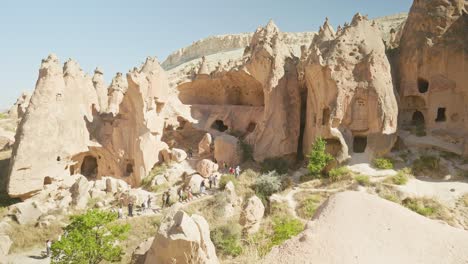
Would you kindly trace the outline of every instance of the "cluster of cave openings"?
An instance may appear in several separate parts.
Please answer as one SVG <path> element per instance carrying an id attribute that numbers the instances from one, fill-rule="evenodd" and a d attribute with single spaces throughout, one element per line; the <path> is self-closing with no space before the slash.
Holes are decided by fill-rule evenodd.
<path id="1" fill-rule="evenodd" d="M 325 108 L 323 109 L 322 118 L 322 126 L 324 126 L 328 124 L 329 122 L 330 116 L 330 112 L 329 108 Z"/>
<path id="2" fill-rule="evenodd" d="M 356 153 L 364 153 L 367 146 L 367 136 L 355 136 L 353 139 L 353 152 Z"/>
<path id="3" fill-rule="evenodd" d="M 437 115 L 435 121 L 438 122 L 442 122 L 446 121 L 446 108 L 443 107 L 439 107 L 437 110 Z"/>
<path id="4" fill-rule="evenodd" d="M 429 82 L 426 80 L 422 78 L 418 78 L 417 83 L 418 87 L 418 91 L 421 93 L 426 93 L 428 90 L 429 86 Z"/>
<path id="5" fill-rule="evenodd" d="M 81 165 L 81 174 L 88 178 L 89 179 L 93 179 L 97 178 L 98 172 L 98 163 L 96 157 L 89 155 L 87 156 L 85 156 Z"/>
<path id="6" fill-rule="evenodd" d="M 228 128 L 228 126 L 226 126 L 222 120 L 215 120 L 211 126 L 211 128 L 217 130 L 221 132 L 225 132 Z"/>

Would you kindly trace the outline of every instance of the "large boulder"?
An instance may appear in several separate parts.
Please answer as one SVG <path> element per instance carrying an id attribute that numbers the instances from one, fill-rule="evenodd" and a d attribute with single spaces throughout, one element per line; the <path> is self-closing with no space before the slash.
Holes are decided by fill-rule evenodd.
<path id="1" fill-rule="evenodd" d="M 131 263 L 134 264 L 144 264 L 146 259 L 146 254 L 151 247 L 154 241 L 154 237 L 151 237 L 142 242 L 134 251 L 132 255 Z"/>
<path id="2" fill-rule="evenodd" d="M 207 132 L 199 143 L 198 146 L 198 152 L 200 155 L 203 154 L 207 154 L 211 153 L 211 150 L 212 138 L 211 134 L 208 133 Z"/>
<path id="3" fill-rule="evenodd" d="M 8 255 L 10 248 L 13 242 L 11 240 L 9 236 L 5 235 L 0 235 L 0 257 L 4 257 L 4 256 Z"/>
<path id="4" fill-rule="evenodd" d="M 175 148 L 174 147 L 171 151 L 171 160 L 176 162 L 179 163 L 183 161 L 187 158 L 187 154 L 184 150 Z"/>
<path id="5" fill-rule="evenodd" d="M 262 202 L 258 197 L 254 195 L 248 199 L 240 218 L 240 224 L 244 227 L 244 231 L 249 234 L 253 234 L 258 232 L 263 216 L 264 216 L 265 208 Z"/>
<path id="6" fill-rule="evenodd" d="M 42 214 L 44 213 L 41 208 L 36 201 L 30 200 L 26 200 L 26 201 L 13 205 L 11 209 L 10 210 L 14 217 L 17 222 L 22 225 L 29 224 L 35 224 Z"/>
<path id="7" fill-rule="evenodd" d="M 464 263 L 468 258 L 466 247 L 468 243 L 468 232 L 424 217 L 400 205 L 363 192 L 346 191 L 335 195 L 330 198 L 307 225 L 305 231 L 281 245 L 274 248 L 265 258 L 263 263 L 273 264 L 278 263 L 284 264 L 307 263 L 354 263 L 367 264 L 380 263 L 384 264 L 405 263 L 445 264 Z"/>
<path id="8" fill-rule="evenodd" d="M 215 138 L 214 145 L 214 156 L 217 161 L 221 163 L 225 162 L 230 165 L 234 166 L 241 163 L 241 156 L 239 144 L 239 140 L 233 136 L 229 135 L 222 135 Z"/>
<path id="9" fill-rule="evenodd" d="M 190 179 L 188 183 L 188 186 L 190 186 L 192 190 L 192 193 L 196 194 L 200 192 L 200 188 L 201 182 L 205 180 L 205 178 L 204 178 L 198 174 L 194 174 L 190 176 Z"/>
<path id="10" fill-rule="evenodd" d="M 72 203 L 75 207 L 79 209 L 83 209 L 86 208 L 88 202 L 90 197 L 89 190 L 91 185 L 89 181 L 84 176 L 80 176 L 75 183 L 71 186 L 70 191 L 72 199 Z"/>
<path id="11" fill-rule="evenodd" d="M 209 264 L 213 264 L 220 263 L 216 255 L 215 248 L 210 238 L 210 233 L 209 226 L 205 219 L 201 216 L 195 215 L 190 216 L 182 211 L 178 211 L 163 220 L 155 237 L 152 245 L 147 254 L 145 263 L 149 264 L 152 263 Z"/>
<path id="12" fill-rule="evenodd" d="M 214 173 L 218 171 L 218 164 L 217 164 L 210 160 L 207 159 L 203 159 L 199 161 L 196 166 L 197 172 L 202 176 L 206 178 L 210 176 Z"/>

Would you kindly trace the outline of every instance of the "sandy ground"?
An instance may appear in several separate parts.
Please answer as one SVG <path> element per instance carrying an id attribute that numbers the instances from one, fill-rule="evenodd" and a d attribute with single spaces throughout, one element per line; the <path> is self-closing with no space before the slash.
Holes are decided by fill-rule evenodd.
<path id="1" fill-rule="evenodd" d="M 0 264 L 46 264 L 50 263 L 50 258 L 44 258 L 43 256 L 43 252 L 41 251 L 45 251 L 45 248 L 37 248 L 30 250 L 26 251 L 8 255 L 5 259 L 0 260 Z"/>

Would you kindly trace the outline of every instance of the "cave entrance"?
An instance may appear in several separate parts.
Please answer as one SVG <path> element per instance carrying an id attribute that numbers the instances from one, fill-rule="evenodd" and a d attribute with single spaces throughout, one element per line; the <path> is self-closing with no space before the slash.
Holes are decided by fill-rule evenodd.
<path id="1" fill-rule="evenodd" d="M 355 136 L 353 139 L 353 152 L 356 153 L 364 153 L 367 146 L 367 137 L 365 136 Z"/>
<path id="2" fill-rule="evenodd" d="M 215 120 L 211 126 L 212 129 L 215 129 L 221 132 L 225 132 L 228 128 L 228 126 L 226 126 L 222 120 L 216 120 L 216 122 Z"/>
<path id="3" fill-rule="evenodd" d="M 429 86 L 429 82 L 426 80 L 422 78 L 418 78 L 417 83 L 418 87 L 418 91 L 421 93 L 426 93 L 428 90 Z"/>
<path id="4" fill-rule="evenodd" d="M 446 108 L 441 107 L 437 109 L 437 116 L 435 120 L 437 122 L 445 122 L 446 120 Z"/>
<path id="5" fill-rule="evenodd" d="M 97 178 L 98 169 L 98 165 L 97 160 L 94 156 L 89 155 L 84 157 L 81 167 L 81 174 L 88 178 L 89 179 L 93 179 Z"/>
<path id="6" fill-rule="evenodd" d="M 330 116 L 330 112 L 329 108 L 325 108 L 323 109 L 322 118 L 322 126 L 324 126 L 328 124 Z"/>
<path id="7" fill-rule="evenodd" d="M 424 126 L 425 123 L 425 119 L 423 113 L 419 111 L 415 111 L 412 116 L 412 125 L 419 126 Z"/>
<path id="8" fill-rule="evenodd" d="M 247 127 L 246 131 L 249 133 L 251 133 L 255 130 L 256 126 L 256 123 L 252 122 L 250 122 Z"/>

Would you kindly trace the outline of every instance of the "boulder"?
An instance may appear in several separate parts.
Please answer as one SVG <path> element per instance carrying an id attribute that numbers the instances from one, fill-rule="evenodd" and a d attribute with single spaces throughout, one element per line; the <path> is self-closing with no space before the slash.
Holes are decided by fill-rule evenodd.
<path id="1" fill-rule="evenodd" d="M 98 190 L 105 191 L 107 187 L 106 185 L 106 181 L 105 179 L 102 179 L 94 181 L 94 183 L 93 188 Z"/>
<path id="2" fill-rule="evenodd" d="M 239 141 L 236 137 L 229 135 L 222 135 L 215 138 L 214 145 L 214 155 L 215 159 L 219 162 L 225 162 L 230 165 L 233 166 L 240 164 L 241 160 L 241 154 L 239 145 Z"/>
<path id="3" fill-rule="evenodd" d="M 179 163 L 183 161 L 187 158 L 187 155 L 185 151 L 181 149 L 173 148 L 171 151 L 171 160 L 176 162 Z"/>
<path id="4" fill-rule="evenodd" d="M 80 176 L 75 183 L 71 186 L 70 191 L 72 199 L 72 203 L 75 207 L 79 209 L 83 209 L 86 208 L 88 201 L 90 197 L 89 191 L 90 185 L 89 181 L 83 176 Z"/>
<path id="5" fill-rule="evenodd" d="M 91 198 L 96 199 L 102 199 L 106 196 L 106 192 L 98 189 L 94 189 L 94 188 L 89 191 L 89 193 Z"/>
<path id="6" fill-rule="evenodd" d="M 0 235 L 0 257 L 4 257 L 4 256 L 8 255 L 10 248 L 13 242 L 11 240 L 9 236 L 5 235 Z"/>
<path id="7" fill-rule="evenodd" d="M 146 259 L 146 255 L 148 251 L 151 247 L 153 243 L 154 239 L 154 237 L 151 237 L 142 242 L 134 251 L 132 255 L 131 263 L 134 264 L 144 264 Z"/>
<path id="8" fill-rule="evenodd" d="M 29 224 L 33 224 L 36 223 L 40 216 L 44 213 L 38 205 L 36 201 L 28 200 L 25 201 L 20 203 L 18 203 L 12 206 L 11 211 L 14 216 L 15 220 L 21 225 Z"/>
<path id="9" fill-rule="evenodd" d="M 171 152 L 169 149 L 165 148 L 160 151 L 160 155 L 162 156 L 162 160 L 167 163 L 170 163 L 172 161 Z"/>
<path id="10" fill-rule="evenodd" d="M 156 175 L 152 181 L 151 185 L 153 186 L 157 186 L 162 185 L 168 183 L 168 182 L 164 175 L 157 175 L 157 177 Z"/>
<path id="11" fill-rule="evenodd" d="M 199 143 L 198 146 L 198 152 L 200 155 L 203 154 L 207 154 L 211 153 L 211 150 L 212 138 L 211 134 L 208 133 L 207 132 Z"/>
<path id="12" fill-rule="evenodd" d="M 117 192 L 118 190 L 118 183 L 116 179 L 111 177 L 105 177 L 106 187 L 106 192 L 109 193 L 113 194 Z"/>
<path id="13" fill-rule="evenodd" d="M 217 164 L 210 160 L 206 159 L 202 159 L 196 164 L 197 171 L 200 175 L 206 178 L 218 171 L 218 164 Z"/>
<path id="14" fill-rule="evenodd" d="M 468 259 L 468 252 L 466 248 L 468 241 L 468 234 L 465 230 L 452 227 L 422 216 L 396 203 L 391 202 L 374 195 L 362 192 L 345 191 L 334 195 L 329 198 L 306 227 L 305 231 L 287 241 L 282 245 L 274 247 L 270 253 L 264 259 L 263 263 L 273 264 L 324 263 L 352 263 L 369 264 L 380 263 L 384 264 L 407 263 L 442 264 L 462 263 Z"/>
<path id="15" fill-rule="evenodd" d="M 205 178 L 204 178 L 198 174 L 194 174 L 190 176 L 190 179 L 187 185 L 191 187 L 193 195 L 194 194 L 196 194 L 200 192 L 200 188 L 201 182 L 205 180 Z"/>
<path id="16" fill-rule="evenodd" d="M 220 263 L 216 255 L 215 248 L 210 238 L 210 233 L 209 226 L 205 219 L 201 216 L 195 215 L 190 216 L 182 211 L 177 211 L 175 214 L 169 215 L 162 221 L 161 225 L 147 254 L 145 263 L 170 263 L 187 264 L 191 263 L 196 264 L 213 264 Z"/>
<path id="17" fill-rule="evenodd" d="M 265 212 L 265 208 L 261 200 L 257 196 L 253 196 L 248 199 L 243 211 L 242 212 L 240 220 L 240 224 L 244 227 L 244 231 L 249 234 L 254 234 L 259 230 L 261 222 Z"/>

